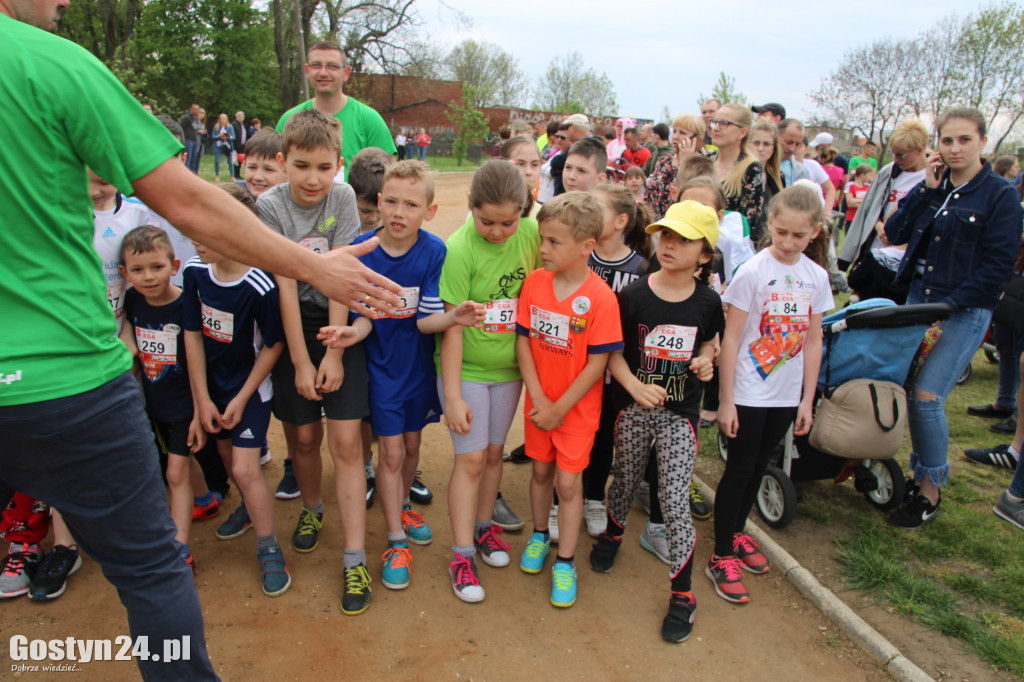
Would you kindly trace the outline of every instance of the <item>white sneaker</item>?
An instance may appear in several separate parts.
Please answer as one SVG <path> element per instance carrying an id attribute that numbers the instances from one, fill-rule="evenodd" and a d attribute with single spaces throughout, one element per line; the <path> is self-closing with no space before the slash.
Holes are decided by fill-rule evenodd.
<path id="1" fill-rule="evenodd" d="M 646 514 L 650 515 L 650 484 L 644 479 L 639 485 L 634 495 L 634 501 L 640 505 L 644 510 Z"/>
<path id="2" fill-rule="evenodd" d="M 607 512 L 604 503 L 599 500 L 584 500 L 584 516 L 588 534 L 593 537 L 597 537 L 606 530 L 607 524 Z"/>
<path id="3" fill-rule="evenodd" d="M 640 544 L 666 564 L 671 565 L 667 537 L 664 524 L 656 524 L 648 521 L 644 532 L 640 540 Z"/>
<path id="4" fill-rule="evenodd" d="M 559 539 L 558 522 L 558 505 L 554 505 L 550 508 L 548 523 L 548 528 L 551 544 L 557 544 Z"/>

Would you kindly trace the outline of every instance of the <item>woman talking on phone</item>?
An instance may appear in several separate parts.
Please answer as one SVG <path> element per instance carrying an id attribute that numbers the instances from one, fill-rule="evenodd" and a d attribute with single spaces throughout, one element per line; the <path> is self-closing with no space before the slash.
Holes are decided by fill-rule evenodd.
<path id="1" fill-rule="evenodd" d="M 909 502 L 890 516 L 890 524 L 914 530 L 936 517 L 941 501 L 940 487 L 948 480 L 948 426 L 944 409 L 945 400 L 985 335 L 999 296 L 999 285 L 1011 274 L 1022 229 L 1022 207 L 1012 186 L 996 174 L 980 156 L 987 142 L 985 117 L 974 108 L 952 108 L 937 121 L 938 151 L 927 158 L 925 179 L 908 193 L 897 212 L 885 223 L 885 233 L 890 244 L 908 244 L 895 281 L 910 287 L 907 303 L 946 302 L 955 305 L 955 315 L 941 323 L 941 334 L 913 379 L 907 401 L 912 444 L 910 462 L 916 487 Z"/>

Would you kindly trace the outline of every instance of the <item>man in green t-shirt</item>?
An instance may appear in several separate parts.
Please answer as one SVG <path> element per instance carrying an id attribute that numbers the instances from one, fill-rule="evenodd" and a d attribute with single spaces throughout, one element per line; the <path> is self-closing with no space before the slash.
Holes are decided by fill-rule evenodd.
<path id="1" fill-rule="evenodd" d="M 394 283 L 369 271 L 356 259 L 377 244 L 317 255 L 268 230 L 254 215 L 219 189 L 193 175 L 176 157 L 182 148 L 160 121 L 145 111 L 99 61 L 77 45 L 48 33 L 70 0 L 0 0 L 0 128 L 15 131 L 0 146 L 0 291 L 4 317 L 0 337 L 0 510 L 17 490 L 57 507 L 84 553 L 99 563 L 127 609 L 131 635 L 148 637 L 151 653 L 172 640 L 191 649 L 180 661 L 137 660 L 144 677 L 151 680 L 216 679 L 206 651 L 202 614 L 192 576 L 175 540 L 151 430 L 143 410 L 140 390 L 129 371 L 133 360 L 115 335 L 116 323 L 107 302 L 101 264 L 92 243 L 94 228 L 86 165 L 127 195 L 134 193 L 191 238 L 244 262 L 313 284 L 325 294 L 373 314 L 356 299 L 374 301 L 367 291 L 397 304 L 397 297 L 373 287 L 374 282 L 396 292 Z"/>
<path id="2" fill-rule="evenodd" d="M 377 111 L 343 92 L 343 87 L 351 75 L 351 68 L 347 63 L 347 58 L 340 45 L 332 41 L 319 41 L 309 48 L 304 73 L 315 93 L 313 98 L 286 111 L 277 123 L 277 131 L 282 132 L 289 117 L 296 112 L 313 108 L 339 120 L 342 125 L 342 158 L 351 161 L 365 147 L 378 147 L 392 155 L 396 154 L 396 147 L 388 126 Z M 345 163 L 342 167 L 346 180 L 349 166 Z"/>

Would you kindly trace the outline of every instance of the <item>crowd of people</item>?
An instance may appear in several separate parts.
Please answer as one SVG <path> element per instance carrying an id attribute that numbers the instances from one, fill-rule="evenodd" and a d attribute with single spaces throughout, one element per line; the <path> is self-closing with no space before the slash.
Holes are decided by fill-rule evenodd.
<path id="1" fill-rule="evenodd" d="M 391 133 L 377 112 L 343 92 L 350 68 L 339 44 L 315 42 L 303 67 L 315 96 L 284 114 L 273 132 L 220 114 L 210 126 L 197 104 L 179 121 L 145 112 L 105 68 L 78 48 L 49 34 L 62 1 L 48 7 L 0 4 L 0 35 L 21 49 L 0 56 L 0 87 L 28 98 L 38 73 L 71 92 L 60 115 L 90 118 L 72 129 L 42 125 L 20 109 L 1 114 L 27 177 L 82 176 L 82 188 L 59 207 L 23 184 L 0 181 L 0 202 L 18 211 L 3 238 L 13 276 L 0 278 L 11 320 L 0 342 L 3 534 L 11 545 L 0 569 L 0 597 L 58 598 L 85 554 L 100 563 L 128 611 L 131 633 L 161 639 L 191 636 L 192 654 L 175 663 L 138 662 L 147 679 L 213 679 L 193 576 L 199 568 L 188 542 L 193 521 L 217 517 L 231 480 L 241 500 L 215 531 L 226 542 L 254 531 L 261 589 L 272 598 L 287 592 L 293 580 L 273 524 L 275 497 L 303 499 L 290 545 L 299 554 L 316 551 L 325 522 L 321 449 L 326 427 L 342 536 L 340 611 L 353 617 L 371 607 L 373 574 L 392 591 L 410 586 L 415 545 L 430 544 L 435 532 L 410 503 L 431 494 L 417 478 L 422 430 L 444 415 L 454 453 L 447 493 L 452 549 L 447 578 L 460 601 L 481 602 L 486 594 L 477 559 L 495 569 L 510 566 L 513 552 L 502 532 L 525 526 L 500 493 L 504 461 L 517 457 L 530 462 L 530 532 L 518 558 L 522 573 L 540 575 L 550 562 L 550 604 L 570 608 L 579 594 L 575 552 L 582 528 L 595 539 L 586 563 L 596 572 L 612 571 L 634 499 L 649 513 L 640 543 L 670 567 L 664 640 L 685 642 L 694 628 L 695 519 L 713 515 L 691 483 L 699 430 L 715 423 L 728 440 L 729 457 L 715 496 L 712 553 L 700 564 L 716 595 L 736 605 L 751 601 L 743 574 L 764 575 L 772 566 L 744 527 L 769 459 L 790 425 L 798 436 L 811 430 L 822 343 L 821 321 L 850 272 L 857 294 L 887 286 L 909 302 L 948 301 L 955 310 L 909 384 L 908 398 L 914 488 L 889 521 L 898 528 L 919 529 L 938 514 L 949 472 L 945 399 L 988 330 L 1003 280 L 1013 271 L 1022 228 L 1019 164 L 985 160 L 986 123 L 977 110 L 952 107 L 936 123 L 936 146 L 919 120 L 902 121 L 887 142 L 895 161 L 879 169 L 868 141 L 848 160 L 825 132 L 808 141 L 804 125 L 775 103 L 752 108 L 713 100 L 665 125 L 623 119 L 601 136 L 582 113 L 512 134 L 472 178 L 467 219 L 445 242 L 423 229 L 437 212 L 426 130 Z M 974 461 L 1016 468 L 1024 432 L 1014 416 L 1020 393 L 1019 344 L 1010 331 L 997 400 L 971 413 L 1014 420 L 1012 445 L 967 453 Z M 272 414 L 282 423 L 288 451 L 284 476 L 274 491 L 260 469 Z M 996 502 L 995 514 L 1024 529 L 1024 470 Z M 222 155 L 234 181 L 216 187 L 194 177 L 205 137 L 212 141 L 217 176 Z M 376 495 L 388 533 L 379 562 L 368 558 L 365 518 Z M 505 444 L 525 387 L 524 445 Z M 56 225 L 63 231 L 39 260 L 39 239 Z M 94 284 L 91 296 L 68 298 L 85 281 Z M 41 551 L 52 518 L 55 545 Z M 42 145 L 56 153 L 43 160 L 30 152 Z M 28 280 L 40 283 L 30 298 L 19 287 Z M 98 102 L 85 112 L 74 98 Z"/>

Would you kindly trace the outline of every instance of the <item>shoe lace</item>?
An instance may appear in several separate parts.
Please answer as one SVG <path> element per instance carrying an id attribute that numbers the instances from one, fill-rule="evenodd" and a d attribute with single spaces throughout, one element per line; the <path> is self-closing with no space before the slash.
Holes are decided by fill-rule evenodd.
<path id="1" fill-rule="evenodd" d="M 42 576 L 59 575 L 70 570 L 68 564 L 72 563 L 76 557 L 75 553 L 61 545 L 57 545 L 43 559 L 37 570 L 37 574 Z"/>
<path id="2" fill-rule="evenodd" d="M 229 517 L 229 521 L 236 524 L 244 524 L 250 521 L 247 510 L 243 507 L 238 507 Z"/>
<path id="3" fill-rule="evenodd" d="M 691 484 L 690 488 L 689 497 L 692 502 L 700 504 L 704 503 L 703 497 L 700 492 L 696 486 Z"/>
<path id="4" fill-rule="evenodd" d="M 0 572 L 7 575 L 14 576 L 21 574 L 24 570 L 28 557 L 27 553 L 17 552 L 7 554 L 0 562 Z"/>
<path id="5" fill-rule="evenodd" d="M 370 581 L 369 576 L 366 570 L 365 566 L 361 565 L 345 570 L 345 592 L 350 593 L 360 594 L 364 593 Z"/>
<path id="6" fill-rule="evenodd" d="M 547 549 L 546 544 L 542 541 L 531 539 L 525 549 L 525 553 L 528 557 L 536 559 L 544 555 Z"/>
<path id="7" fill-rule="evenodd" d="M 736 534 L 733 539 L 733 548 L 737 553 L 741 552 L 745 554 L 753 554 L 759 551 L 759 545 L 751 536 L 744 534 Z"/>
<path id="8" fill-rule="evenodd" d="M 401 518 L 403 523 L 410 528 L 419 528 L 426 525 L 422 516 L 418 513 L 410 509 L 403 510 Z"/>
<path id="9" fill-rule="evenodd" d="M 393 569 L 409 569 L 411 566 L 411 553 L 409 549 L 405 547 L 392 546 L 387 549 L 382 557 L 385 564 Z"/>
<path id="10" fill-rule="evenodd" d="M 474 569 L 472 563 L 468 557 L 458 556 L 453 560 L 456 583 L 459 587 L 470 586 L 479 586 L 479 579 Z"/>
<path id="11" fill-rule="evenodd" d="M 485 550 L 489 554 L 496 551 L 509 551 L 512 547 L 497 536 L 503 532 L 501 528 L 496 526 L 491 526 L 488 530 L 483 533 L 479 539 L 479 543 Z"/>
<path id="12" fill-rule="evenodd" d="M 572 568 L 567 566 L 563 568 L 558 564 L 553 570 L 553 582 L 557 590 L 563 591 L 572 589 L 575 579 Z"/>
<path id="13" fill-rule="evenodd" d="M 320 531 L 322 527 L 322 520 L 313 512 L 303 509 L 300 518 L 298 526 L 298 535 L 312 535 Z"/>
<path id="14" fill-rule="evenodd" d="M 736 581 L 742 579 L 742 570 L 740 564 L 740 560 L 734 557 L 726 557 L 714 560 L 713 569 L 718 569 L 722 571 L 728 581 Z"/>

